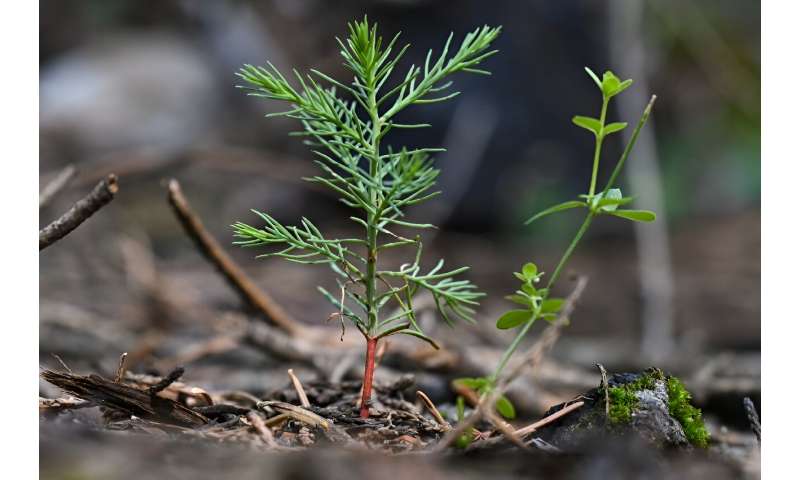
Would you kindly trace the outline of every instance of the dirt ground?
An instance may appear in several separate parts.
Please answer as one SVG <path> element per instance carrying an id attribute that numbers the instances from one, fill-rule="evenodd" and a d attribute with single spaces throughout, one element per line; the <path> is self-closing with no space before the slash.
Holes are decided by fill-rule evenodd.
<path id="1" fill-rule="evenodd" d="M 294 336 L 252 309 L 244 308 L 240 296 L 194 247 L 167 204 L 164 177 L 181 175 L 186 195 L 212 235 L 226 246 L 230 235 L 225 226 L 244 212 L 238 199 L 214 204 L 214 187 L 243 172 L 225 173 L 212 184 L 208 175 L 186 167 L 120 176 L 120 191 L 115 201 L 40 257 L 40 360 L 42 367 L 61 372 L 69 368 L 77 375 L 100 375 L 112 392 L 120 353 L 128 352 L 122 384 L 145 391 L 179 366 L 186 367 L 181 378 L 158 393 L 189 409 L 225 404 L 241 409 L 203 414 L 202 426 L 165 425 L 163 417 L 131 416 L 129 407 L 95 401 L 105 407 L 73 408 L 77 390 L 66 393 L 49 381 L 40 381 L 40 463 L 42 478 L 227 478 L 248 478 L 267 471 L 277 478 L 367 478 L 390 472 L 444 478 L 551 476 L 562 478 L 634 478 L 637 472 L 660 478 L 750 478 L 757 470 L 757 447 L 741 402 L 745 395 L 760 403 L 759 273 L 759 214 L 755 212 L 674 226 L 672 242 L 675 269 L 677 349 L 660 367 L 684 378 L 704 412 L 716 444 L 712 453 L 658 452 L 623 440 L 588 445 L 581 453 L 521 452 L 514 448 L 468 453 L 429 454 L 445 433 L 413 393 L 421 389 L 454 425 L 454 377 L 486 375 L 509 340 L 507 332 L 498 332 L 491 321 L 505 307 L 501 297 L 515 286 L 509 273 L 530 257 L 531 246 L 443 230 L 431 243 L 431 254 L 445 253 L 450 264 L 473 264 L 472 279 L 489 292 L 476 325 L 450 329 L 436 321 L 431 308 L 423 309 L 421 323 L 445 347 L 437 353 L 420 342 L 391 339 L 376 374 L 379 394 L 372 423 L 359 424 L 352 412 L 360 389 L 361 351 L 351 328 L 340 344 L 337 326 L 324 323 L 331 311 L 313 287 L 331 281 L 319 272 L 273 261 L 254 261 L 245 253 L 224 247 L 249 277 L 303 328 L 304 334 Z M 601 231 L 580 248 L 569 269 L 589 278 L 588 286 L 560 340 L 533 373 L 515 381 L 508 393 L 520 412 L 515 427 L 535 421 L 549 408 L 600 384 L 595 362 L 613 371 L 637 371 L 651 365 L 639 350 L 639 304 L 633 239 L 623 233 Z M 326 431 L 293 417 L 266 436 L 258 423 L 284 413 L 279 407 L 256 408 L 259 400 L 300 404 L 286 372 L 291 367 L 309 392 L 312 411 L 336 426 Z M 61 213 L 98 179 L 89 170 L 42 212 L 43 220 Z M 536 256 L 539 264 L 551 264 L 558 252 L 545 246 Z M 531 342 L 541 335 L 540 327 L 531 334 Z M 642 455 L 630 455 L 630 448 L 642 449 Z M 317 216 L 334 215 L 323 208 Z"/>

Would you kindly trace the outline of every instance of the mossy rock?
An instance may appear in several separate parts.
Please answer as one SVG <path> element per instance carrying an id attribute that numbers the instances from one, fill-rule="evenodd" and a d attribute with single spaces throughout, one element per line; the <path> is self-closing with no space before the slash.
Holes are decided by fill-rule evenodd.
<path id="1" fill-rule="evenodd" d="M 540 430 L 542 438 L 559 447 L 567 450 L 576 448 L 590 440 L 634 434 L 656 446 L 685 448 L 706 447 L 708 443 L 708 434 L 703 423 L 700 410 L 689 404 L 691 397 L 678 378 L 666 375 L 658 369 L 653 368 L 641 373 L 624 373 L 611 375 L 608 380 L 609 411 L 606 415 L 605 391 L 602 386 L 586 392 L 580 399 L 585 402 L 585 406 Z M 565 403 L 551 408 L 546 415 L 551 414 L 563 408 Z"/>

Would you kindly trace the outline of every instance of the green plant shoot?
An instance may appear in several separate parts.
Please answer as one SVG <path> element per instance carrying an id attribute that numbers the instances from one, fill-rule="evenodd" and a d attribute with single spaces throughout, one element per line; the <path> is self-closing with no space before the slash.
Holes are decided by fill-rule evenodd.
<path id="1" fill-rule="evenodd" d="M 633 202 L 633 197 L 623 195 L 621 189 L 613 187 L 649 116 L 656 97 L 651 98 L 603 189 L 598 191 L 597 185 L 599 165 L 601 160 L 603 141 L 610 135 L 624 130 L 628 124 L 623 122 L 607 123 L 608 109 L 611 99 L 625 90 L 633 83 L 630 79 L 622 81 L 611 71 L 605 71 L 601 80 L 588 66 L 585 70 L 600 90 L 602 101 L 599 118 L 584 116 L 575 116 L 572 120 L 574 124 L 591 132 L 595 139 L 591 175 L 587 192 L 574 199 L 550 207 L 532 216 L 526 221 L 526 225 L 548 215 L 567 210 L 582 209 L 586 211 L 584 220 L 543 287 L 537 287 L 545 274 L 533 263 L 526 263 L 519 272 L 513 273 L 522 284 L 517 292 L 505 298 L 521 306 L 503 314 L 496 322 L 497 329 L 520 329 L 502 356 L 492 375 L 481 379 L 480 387 L 474 390 L 484 396 L 490 393 L 499 376 L 536 320 L 540 319 L 554 321 L 563 307 L 564 299 L 550 297 L 550 292 L 572 254 L 594 219 L 599 216 L 614 216 L 632 221 L 647 222 L 655 220 L 655 213 L 645 210 L 633 210 L 619 208 Z M 502 408 L 499 400 L 495 406 L 499 412 Z"/>
<path id="2" fill-rule="evenodd" d="M 378 340 L 392 335 L 405 334 L 419 338 L 438 348 L 436 342 L 424 333 L 416 321 L 413 298 L 421 289 L 430 292 L 442 317 L 450 325 L 455 317 L 472 322 L 473 310 L 482 294 L 470 281 L 457 279 L 468 267 L 446 270 L 442 259 L 426 272 L 421 265 L 423 244 L 419 235 L 410 236 L 398 230 L 434 228 L 429 224 L 415 223 L 406 219 L 405 208 L 425 202 L 439 192 L 432 191 L 439 173 L 429 155 L 443 150 L 438 148 L 393 148 L 384 144 L 386 137 L 392 130 L 424 128 L 429 124 L 402 124 L 397 119 L 397 114 L 409 107 L 446 101 L 458 95 L 447 78 L 459 72 L 490 74 L 478 66 L 497 51 L 489 48 L 501 28 L 481 27 L 466 35 L 460 44 L 454 46 L 451 33 L 438 55 L 429 50 L 423 65 L 413 65 L 397 77 L 392 75 L 409 45 L 398 47 L 399 32 L 386 44 L 366 18 L 348 25 L 350 35 L 343 41 L 337 38 L 345 67 L 354 75 L 350 81 L 342 82 L 314 69 L 304 76 L 294 71 L 296 84 L 292 85 L 271 63 L 266 67 L 244 66 L 237 75 L 245 81 L 250 95 L 288 103 L 289 110 L 267 116 L 281 115 L 299 120 L 308 144 L 312 146 L 321 174 L 305 180 L 323 185 L 337 193 L 343 203 L 357 212 L 349 218 L 364 230 L 358 238 L 328 239 L 308 218 L 302 218 L 299 226 L 285 226 L 268 214 L 253 210 L 265 224 L 259 228 L 240 222 L 233 224 L 237 244 L 246 247 L 277 247 L 274 251 L 260 256 L 275 256 L 303 264 L 327 264 L 336 274 L 341 292 L 336 295 L 320 287 L 320 291 L 337 309 L 344 333 L 345 320 L 351 322 L 366 339 L 367 347 L 361 408 L 361 417 L 368 417 L 374 367 L 375 348 Z M 396 268 L 387 268 L 379 262 L 382 251 L 411 246 L 415 251 L 410 261 Z M 383 316 L 382 311 L 390 306 L 395 313 Z"/>

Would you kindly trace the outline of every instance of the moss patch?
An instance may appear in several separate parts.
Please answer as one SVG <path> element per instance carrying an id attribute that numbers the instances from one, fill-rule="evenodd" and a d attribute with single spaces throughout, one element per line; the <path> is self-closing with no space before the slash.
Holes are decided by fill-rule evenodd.
<path id="1" fill-rule="evenodd" d="M 650 369 L 638 377 L 635 381 L 617 386 L 609 388 L 609 419 L 611 423 L 617 425 L 630 423 L 633 411 L 638 405 L 639 401 L 635 393 L 642 390 L 654 390 L 656 380 L 664 380 L 664 375 L 659 369 Z"/>
<path id="2" fill-rule="evenodd" d="M 612 424 L 628 424 L 631 420 L 633 410 L 638 404 L 638 399 L 632 391 L 624 386 L 609 388 L 609 419 Z"/>
<path id="3" fill-rule="evenodd" d="M 668 394 L 668 400 L 669 412 L 672 417 L 678 420 L 682 427 L 685 436 L 692 445 L 703 448 L 708 447 L 709 435 L 702 419 L 702 411 L 690 404 L 691 395 L 686 389 L 682 382 L 677 377 L 669 377 L 666 382 L 666 386 Z"/>
<path id="4" fill-rule="evenodd" d="M 609 420 L 612 425 L 623 425 L 631 422 L 633 411 L 639 406 L 639 400 L 635 393 L 644 390 L 654 390 L 656 386 L 656 381 L 665 381 L 668 397 L 668 404 L 669 414 L 679 422 L 686 438 L 694 446 L 704 448 L 708 446 L 709 434 L 703 422 L 701 410 L 691 405 L 691 395 L 678 378 L 665 376 L 662 371 L 654 368 L 649 370 L 641 375 L 634 381 L 609 388 Z"/>

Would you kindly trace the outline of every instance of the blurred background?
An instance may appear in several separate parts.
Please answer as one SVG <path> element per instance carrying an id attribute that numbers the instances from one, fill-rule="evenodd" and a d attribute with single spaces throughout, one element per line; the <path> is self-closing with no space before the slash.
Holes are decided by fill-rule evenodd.
<path id="1" fill-rule="evenodd" d="M 315 172 L 310 151 L 288 133 L 298 127 L 292 120 L 262 118 L 283 106 L 244 96 L 233 73 L 244 63 L 273 63 L 281 70 L 317 68 L 338 79 L 348 79 L 333 38 L 346 34 L 346 22 L 367 14 L 387 37 L 402 29 L 401 40 L 412 44 L 404 64 L 423 61 L 428 48 L 440 49 L 450 30 L 458 37 L 482 24 L 503 25 L 496 55 L 485 64 L 492 77 L 463 75 L 453 79 L 462 94 L 451 102 L 409 109 L 408 123 L 429 122 L 434 127 L 389 139 L 388 143 L 448 148 L 440 157 L 442 196 L 413 212 L 414 218 L 439 224 L 441 230 L 429 235 L 428 261 L 444 256 L 450 265 L 472 265 L 471 279 L 490 294 L 478 312 L 478 325 L 433 333 L 452 342 L 501 348 L 511 338 L 492 329 L 496 318 L 509 305 L 502 298 L 517 287 L 511 272 L 531 259 L 550 272 L 580 223 L 580 214 L 564 213 L 524 228 L 523 221 L 538 210 L 586 192 L 594 139 L 569 121 L 573 115 L 599 115 L 600 97 L 583 66 L 636 80 L 633 87 L 615 100 L 610 118 L 635 124 L 652 93 L 658 96 L 653 115 L 625 170 L 622 191 L 637 194 L 636 207 L 656 210 L 660 221 L 640 227 L 613 217 L 596 222 L 567 270 L 589 276 L 588 288 L 555 352 L 553 377 L 592 370 L 596 361 L 615 371 L 657 364 L 684 374 L 697 386 L 712 378 L 721 381 L 720 391 L 757 397 L 760 390 L 760 4 L 746 0 L 492 1 L 383 0 L 375 1 L 270 0 L 252 1 L 43 0 L 40 4 L 40 188 L 71 163 L 80 173 L 40 214 L 41 226 L 56 218 L 110 171 L 120 176 L 120 191 L 113 203 L 40 257 L 40 354 L 45 364 L 55 352 L 71 364 L 114 369 L 120 351 L 134 352 L 133 363 L 149 369 L 229 327 L 208 319 L 210 312 L 237 311 L 239 299 L 200 256 L 175 219 L 166 202 L 165 179 L 176 178 L 209 231 L 292 316 L 312 325 L 322 324 L 332 309 L 314 288 L 334 283 L 327 270 L 253 258 L 252 252 L 231 247 L 231 222 L 257 222 L 248 209 L 258 208 L 289 224 L 306 214 L 329 236 L 354 230 L 348 211 L 330 195 L 299 179 Z M 233 388 L 243 375 L 218 375 L 228 353 L 213 353 L 189 364 L 187 379 Z M 609 174 L 630 129 L 608 140 L 602 173 Z M 241 361 L 263 371 L 266 362 L 255 354 Z M 716 390 L 697 398 L 713 408 Z M 553 402 L 567 393 L 551 389 Z"/>

